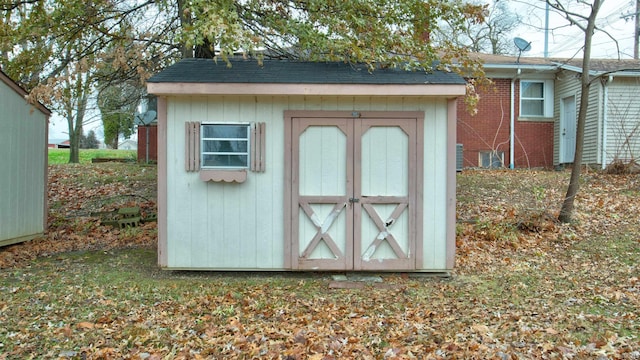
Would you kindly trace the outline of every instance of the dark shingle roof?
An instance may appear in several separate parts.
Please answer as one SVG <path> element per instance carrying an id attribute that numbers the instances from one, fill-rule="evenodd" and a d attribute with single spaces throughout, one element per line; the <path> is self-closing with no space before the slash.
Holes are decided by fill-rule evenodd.
<path id="1" fill-rule="evenodd" d="M 321 62 L 300 62 L 276 60 L 264 60 L 262 67 L 256 60 L 239 60 L 231 61 L 231 68 L 223 61 L 215 61 L 211 59 L 184 59 L 151 77 L 147 82 L 156 83 L 252 83 L 315 84 L 402 84 L 410 85 L 425 84 L 449 84 L 456 85 L 465 84 L 464 79 L 453 73 L 438 71 L 427 73 L 423 71 L 406 71 L 399 69 L 377 69 L 370 73 L 365 66 L 334 62 L 329 63 Z"/>
<path id="2" fill-rule="evenodd" d="M 598 72 L 604 72 L 627 71 L 631 70 L 640 71 L 640 60 L 632 59 L 603 59 L 592 58 L 590 61 L 590 70 Z M 556 61 L 561 64 L 565 64 L 576 67 L 582 68 L 582 59 L 574 59 L 566 60 L 556 59 Z"/>
<path id="3" fill-rule="evenodd" d="M 535 66 L 538 65 L 561 66 L 566 65 L 578 68 L 582 68 L 582 58 L 552 58 L 530 57 L 523 56 L 518 59 L 518 57 L 510 56 L 486 54 L 475 53 L 472 57 L 483 62 L 486 65 L 504 65 L 506 66 L 518 64 L 524 67 L 531 65 Z M 612 59 L 590 58 L 590 70 L 598 72 L 607 72 L 627 70 L 631 70 L 640 71 L 640 60 L 632 59 Z"/>

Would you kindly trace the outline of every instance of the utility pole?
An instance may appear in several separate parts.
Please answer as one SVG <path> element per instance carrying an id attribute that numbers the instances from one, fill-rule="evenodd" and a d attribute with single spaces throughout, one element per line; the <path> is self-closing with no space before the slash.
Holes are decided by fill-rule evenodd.
<path id="1" fill-rule="evenodd" d="M 636 0 L 635 21 L 635 26 L 634 47 L 634 59 L 639 59 L 639 47 L 640 27 L 640 15 L 639 17 L 640 11 L 640 0 Z"/>
<path id="2" fill-rule="evenodd" d="M 544 58 L 548 58 L 548 45 L 549 25 L 549 4 L 550 3 L 546 2 L 545 15 L 545 24 L 544 45 Z M 639 2 L 640 4 L 640 0 L 636 0 Z M 637 35 L 636 38 L 637 40 Z"/>
<path id="3" fill-rule="evenodd" d="M 631 11 L 621 15 L 621 18 L 626 22 L 633 17 L 635 21 L 634 32 L 634 56 L 633 54 L 634 59 L 640 59 L 640 44 L 639 46 L 640 38 L 640 0 L 636 0 L 636 4 L 635 11 L 631 12 Z"/>

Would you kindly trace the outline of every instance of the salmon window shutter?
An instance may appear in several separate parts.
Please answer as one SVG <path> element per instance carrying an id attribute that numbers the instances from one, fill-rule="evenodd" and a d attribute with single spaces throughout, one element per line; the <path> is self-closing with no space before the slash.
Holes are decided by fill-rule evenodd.
<path id="1" fill-rule="evenodd" d="M 185 125 L 185 170 L 189 172 L 200 171 L 200 122 L 187 122 Z"/>
<path id="2" fill-rule="evenodd" d="M 256 122 L 251 125 L 251 171 L 256 172 L 265 172 L 265 167 L 266 159 L 265 157 L 266 153 L 265 148 L 266 130 L 266 126 L 264 122 Z"/>

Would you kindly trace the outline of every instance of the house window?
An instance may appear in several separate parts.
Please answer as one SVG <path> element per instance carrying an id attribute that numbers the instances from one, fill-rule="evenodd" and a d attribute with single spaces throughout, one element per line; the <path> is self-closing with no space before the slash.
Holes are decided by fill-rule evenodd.
<path id="1" fill-rule="evenodd" d="M 504 166 L 504 151 L 480 151 L 479 154 L 479 166 L 483 168 L 499 168 Z"/>
<path id="2" fill-rule="evenodd" d="M 553 117 L 553 80 L 548 80 L 528 81 L 522 80 L 520 83 L 520 116 L 525 117 Z"/>
<path id="3" fill-rule="evenodd" d="M 237 123 L 229 123 L 207 124 L 201 124 L 201 168 L 206 169 L 245 169 L 249 167 L 250 163 L 250 137 L 251 129 L 249 124 Z"/>

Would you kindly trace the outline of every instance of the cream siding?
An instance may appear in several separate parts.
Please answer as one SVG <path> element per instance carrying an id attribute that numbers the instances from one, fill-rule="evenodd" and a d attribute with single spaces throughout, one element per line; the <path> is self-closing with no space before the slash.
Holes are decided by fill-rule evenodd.
<path id="1" fill-rule="evenodd" d="M 624 161 L 636 160 L 640 159 L 640 79 L 636 78 L 626 78 L 618 77 L 609 85 L 608 92 L 606 139 L 606 165 L 616 159 Z"/>
<path id="2" fill-rule="evenodd" d="M 0 149 L 0 165 L 2 169 L 0 173 L 0 246 L 26 240 L 38 235 L 44 231 L 46 171 L 46 140 L 47 116 L 37 109 L 26 103 L 23 97 L 0 80 Z"/>
<path id="3" fill-rule="evenodd" d="M 583 160 L 583 164 L 588 165 L 600 164 L 600 141 L 602 137 L 601 133 L 602 105 L 603 93 L 601 84 L 598 80 L 592 83 L 590 88 L 589 101 L 589 105 L 585 127 L 585 136 Z M 577 102 L 576 115 L 579 111 L 579 98 Z"/>
<path id="4" fill-rule="evenodd" d="M 358 96 L 354 97 L 320 96 L 168 96 L 167 101 L 167 238 L 167 268 L 212 269 L 258 269 L 279 270 L 285 267 L 283 203 L 284 195 L 284 110 L 358 111 L 425 111 L 424 131 L 424 161 L 423 262 L 421 270 L 446 271 L 447 207 L 447 184 L 446 180 L 447 162 L 447 100 L 422 97 L 380 97 Z M 198 174 L 184 171 L 185 121 L 266 122 L 266 171 L 262 173 L 249 172 L 245 183 L 206 183 L 199 180 Z"/>
<path id="5" fill-rule="evenodd" d="M 601 106 L 602 92 L 599 82 L 594 82 L 590 88 L 589 107 L 587 114 L 585 130 L 585 144 L 583 157 L 582 159 L 584 164 L 596 164 L 599 160 L 599 139 L 601 135 L 599 130 Z M 576 118 L 579 114 L 580 102 L 580 89 L 581 91 L 580 79 L 575 72 L 565 71 L 560 71 L 557 77 L 555 97 L 554 116 L 555 121 L 554 128 L 554 164 L 559 164 L 560 134 L 560 113 L 561 109 L 560 102 L 565 98 L 569 96 L 575 96 Z"/>

